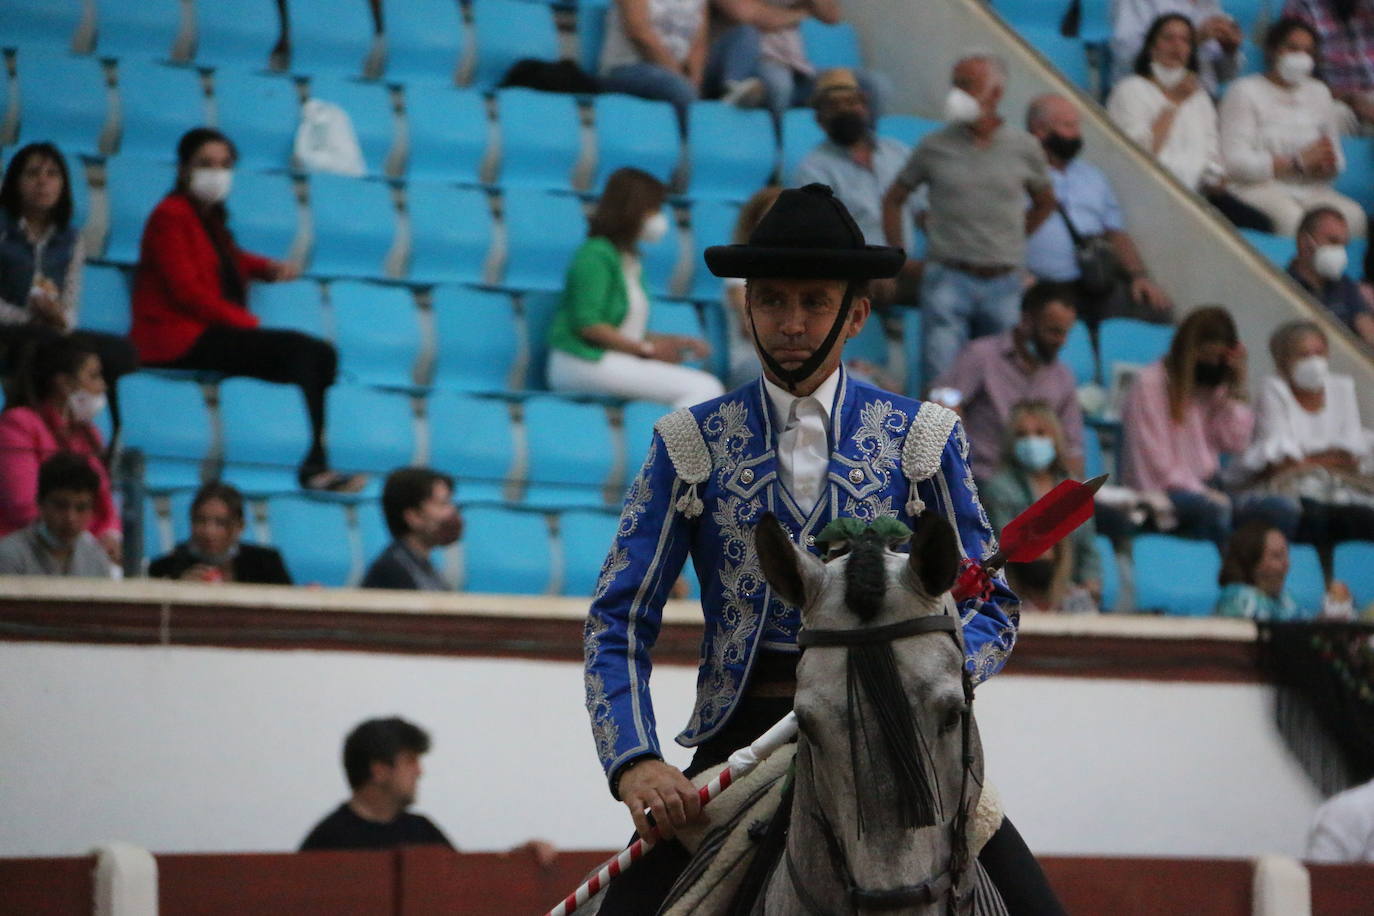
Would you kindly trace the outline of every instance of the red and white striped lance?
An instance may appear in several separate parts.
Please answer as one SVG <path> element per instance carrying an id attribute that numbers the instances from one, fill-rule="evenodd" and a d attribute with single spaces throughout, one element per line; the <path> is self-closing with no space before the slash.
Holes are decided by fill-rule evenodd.
<path id="1" fill-rule="evenodd" d="M 704 806 L 732 784 L 735 780 L 744 776 L 780 747 L 795 738 L 798 728 L 795 713 L 790 712 L 750 745 L 731 754 L 727 766 L 707 784 L 698 790 L 700 803 Z M 546 914 L 546 916 L 568 916 L 654 847 L 654 839 L 640 838 L 603 864 L 591 878 Z"/>

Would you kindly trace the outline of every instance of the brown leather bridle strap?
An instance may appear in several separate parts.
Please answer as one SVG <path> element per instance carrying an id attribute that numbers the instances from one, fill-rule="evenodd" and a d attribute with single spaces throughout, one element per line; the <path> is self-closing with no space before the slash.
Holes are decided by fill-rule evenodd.
<path id="1" fill-rule="evenodd" d="M 935 614 L 877 627 L 840 630 L 824 630 L 802 629 L 797 636 L 797 644 L 802 647 L 819 646 L 851 646 L 887 642 L 913 635 L 932 632 L 957 632 L 959 624 L 956 618 L 950 615 Z"/>

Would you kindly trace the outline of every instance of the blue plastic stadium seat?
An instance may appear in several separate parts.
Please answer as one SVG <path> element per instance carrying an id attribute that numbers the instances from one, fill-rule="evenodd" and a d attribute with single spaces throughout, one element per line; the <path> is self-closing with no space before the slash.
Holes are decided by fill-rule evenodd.
<path id="1" fill-rule="evenodd" d="M 124 270 L 116 266 L 89 264 L 84 270 L 78 316 L 79 327 L 84 330 L 97 331 L 122 336 L 127 336 L 131 321 L 130 284 Z"/>
<path id="2" fill-rule="evenodd" d="M 234 141 L 239 153 L 239 173 L 251 169 L 285 169 L 291 166 L 293 144 L 300 117 L 299 95 L 296 83 L 285 76 L 261 74 L 220 67 L 214 74 L 216 125 Z"/>
<path id="3" fill-rule="evenodd" d="M 514 0 L 483 0 L 472 7 L 476 49 L 476 59 L 469 82 L 483 89 L 492 89 L 501 81 L 512 64 L 521 59 L 530 58 L 553 61 L 559 58 L 557 33 L 551 9 L 545 5 Z"/>
<path id="4" fill-rule="evenodd" d="M 90 211 L 90 193 L 87 179 L 85 158 L 78 152 L 69 150 L 60 150 L 68 169 L 73 197 L 73 210 L 72 225 L 84 225 Z M 86 256 L 91 257 L 92 253 L 88 251 Z M 9 153 L 17 151 L 12 148 Z"/>
<path id="5" fill-rule="evenodd" d="M 197 32 L 196 63 L 205 66 L 233 66 L 263 69 L 267 67 L 269 55 L 279 36 L 280 24 L 276 0 L 237 0 L 233 3 L 217 2 L 196 3 Z"/>
<path id="6" fill-rule="evenodd" d="M 516 453 L 510 410 L 506 402 L 462 393 L 439 390 L 426 400 L 430 442 L 430 466 L 457 477 L 456 493 L 461 503 L 502 501 Z"/>
<path id="7" fill-rule="evenodd" d="M 51 142 L 84 153 L 109 152 L 101 146 L 112 128 L 108 89 L 104 71 L 98 59 L 63 53 L 21 49 L 17 57 L 17 71 L 21 101 L 18 142 L 20 146 L 32 142 Z"/>
<path id="8" fill-rule="evenodd" d="M 1105 463 L 1100 434 L 1094 426 L 1085 426 L 1083 433 L 1083 443 L 1085 472 L 1085 480 L 1101 475 L 1107 471 Z"/>
<path id="9" fill-rule="evenodd" d="M 1239 233 L 1260 253 L 1281 271 L 1286 270 L 1289 263 L 1296 255 L 1296 242 L 1293 238 L 1274 235 L 1247 229 L 1239 229 Z"/>
<path id="10" fill-rule="evenodd" d="M 79 0 L 6 0 L 3 11 L 4 29 L 0 36 L 0 48 L 42 49 L 64 51 L 70 49 L 83 17 L 84 4 Z"/>
<path id="11" fill-rule="evenodd" d="M 856 31 L 851 24 L 842 22 L 830 26 L 812 17 L 806 17 L 801 24 L 801 34 L 807 57 L 818 71 L 835 67 L 862 68 L 862 57 Z"/>
<path id="12" fill-rule="evenodd" d="M 668 228 L 663 238 L 656 243 L 651 244 L 640 242 L 639 247 L 644 282 L 651 296 L 671 296 L 676 294 L 675 281 L 683 255 L 676 213 L 672 207 L 666 204 L 662 209 L 668 221 Z"/>
<path id="13" fill-rule="evenodd" d="M 624 483 L 627 487 L 641 469 L 649 450 L 653 438 L 654 424 L 671 410 L 668 406 L 654 402 L 642 401 L 634 401 L 626 404 L 623 413 L 623 434 L 625 446 L 625 456 L 626 478 Z"/>
<path id="14" fill-rule="evenodd" d="M 1091 336 L 1085 323 L 1080 320 L 1073 325 L 1059 357 L 1073 372 L 1077 384 L 1082 385 L 1097 381 L 1097 358 L 1092 346 Z"/>
<path id="15" fill-rule="evenodd" d="M 520 347 L 510 298 L 504 294 L 459 286 L 445 285 L 434 289 L 432 304 L 435 330 L 437 338 L 436 367 L 432 383 L 437 388 L 456 391 L 478 391 L 497 392 L 517 388 L 519 380 L 512 378 Z"/>
<path id="16" fill-rule="evenodd" d="M 1102 586 L 1101 609 L 1109 612 L 1115 608 L 1120 589 L 1120 577 L 1117 557 L 1110 539 L 1103 535 L 1095 535 L 1094 545 L 1099 558 L 1102 574 Z"/>
<path id="17" fill-rule="evenodd" d="M 775 168 L 777 155 L 774 127 L 770 115 L 764 110 L 746 110 L 720 102 L 699 102 L 692 105 L 689 114 L 689 151 L 691 175 L 688 193 L 693 199 L 713 198 L 744 201 L 765 184 Z"/>
<path id="18" fill-rule="evenodd" d="M 942 126 L 941 121 L 909 115 L 892 114 L 879 117 L 876 130 L 879 136 L 886 137 L 899 141 L 914 149 L 924 137 Z"/>
<path id="19" fill-rule="evenodd" d="M 273 546 L 280 551 L 295 583 L 342 587 L 347 583 L 355 564 L 355 552 L 350 530 L 347 506 L 342 503 L 291 495 L 277 495 L 268 500 L 268 521 Z"/>
<path id="20" fill-rule="evenodd" d="M 816 122 L 814 112 L 807 107 L 787 110 L 782 117 L 782 173 L 787 182 L 791 182 L 799 163 L 813 148 L 826 139 L 825 134 Z"/>
<path id="21" fill-rule="evenodd" d="M 409 276 L 412 281 L 425 284 L 455 282 L 479 283 L 484 280 L 494 232 L 494 223 L 486 192 L 480 189 L 455 187 L 434 182 L 410 182 L 407 192 L 407 207 L 411 221 L 412 240 Z"/>
<path id="22" fill-rule="evenodd" d="M 705 200 L 693 202 L 690 213 L 692 236 L 692 251 L 698 253 L 692 260 L 692 272 L 691 297 L 699 299 L 719 299 L 722 293 L 722 280 L 711 273 L 699 255 L 708 246 L 730 244 L 739 215 L 739 207 L 732 202 Z"/>
<path id="23" fill-rule="evenodd" d="M 174 55 L 174 46 L 185 23 L 185 5 L 179 0 L 100 0 L 96 52 L 102 57 L 171 59 Z"/>
<path id="24" fill-rule="evenodd" d="M 844 348 L 844 357 L 847 362 L 851 360 L 862 360 L 880 367 L 885 366 L 888 361 L 888 346 L 881 318 L 875 314 L 870 314 L 859 334 L 848 341 Z"/>
<path id="25" fill-rule="evenodd" d="M 1024 39 L 1048 59 L 1050 63 L 1060 71 L 1067 80 L 1085 91 L 1091 89 L 1091 84 L 1087 53 L 1081 40 L 1062 36 L 1056 24 L 1049 27 L 1026 27 L 1018 30 Z"/>
<path id="26" fill-rule="evenodd" d="M 586 238 L 586 220 L 580 202 L 574 197 L 520 188 L 506 190 L 504 197 L 506 244 L 505 284 L 516 288 L 549 291 L 562 289 L 566 270 L 572 255 Z"/>
<path id="27" fill-rule="evenodd" d="M 354 586 L 371 564 L 383 550 L 389 546 L 392 541 L 390 533 L 386 526 L 383 510 L 379 498 L 366 498 L 354 502 L 355 517 L 361 550 L 361 563 L 355 580 L 349 582 Z M 438 570 L 439 553 L 431 554 L 431 561 Z"/>
<path id="28" fill-rule="evenodd" d="M 330 459 L 335 466 L 352 471 L 366 471 L 373 475 L 368 485 L 379 492 L 383 477 L 395 468 L 412 465 L 415 455 L 415 424 L 411 398 L 406 394 L 348 385 L 336 385 L 330 391 L 327 406 L 329 429 L 338 431 L 330 440 Z"/>
<path id="29" fill-rule="evenodd" d="M 365 65 L 375 39 L 374 25 L 367 0 L 291 0 L 287 5 L 291 26 L 291 67 L 293 72 L 301 74 L 332 73 L 350 76 L 367 76 Z"/>
<path id="30" fill-rule="evenodd" d="M 169 163 L 129 157 L 112 157 L 106 161 L 107 188 L 110 210 L 110 226 L 108 239 L 103 255 L 105 259 L 119 263 L 131 264 L 138 261 L 141 236 L 148 217 L 157 204 L 171 191 L 175 178 L 175 168 Z"/>
<path id="31" fill-rule="evenodd" d="M 152 495 L 146 494 L 142 502 L 142 539 L 143 561 L 145 568 L 149 562 L 169 551 L 176 545 L 170 535 L 170 521 L 164 521 L 159 515 L 157 501 Z"/>
<path id="32" fill-rule="evenodd" d="M 118 68 L 118 87 L 122 112 L 120 153 L 174 161 L 177 142 L 189 126 L 206 122 L 206 98 L 199 73 L 193 69 L 126 57 L 120 61 Z"/>
<path id="33" fill-rule="evenodd" d="M 1154 362 L 1163 357 L 1169 346 L 1175 329 L 1171 325 L 1155 324 L 1128 318 L 1110 318 L 1103 321 L 1099 328 L 1099 352 L 1102 377 L 1105 384 L 1111 384 L 1115 365 L 1122 363 L 1143 366 Z"/>
<path id="34" fill-rule="evenodd" d="M 926 382 L 922 376 L 920 355 L 923 347 L 923 334 L 922 313 L 917 309 L 903 309 L 901 313 L 902 321 L 902 345 L 907 368 L 906 393 L 914 397 L 920 397 L 924 392 Z"/>
<path id="35" fill-rule="evenodd" d="M 523 336 L 528 358 L 526 367 L 524 387 L 531 390 L 544 390 L 548 387 L 546 379 L 546 365 L 548 353 L 547 335 L 561 300 L 561 292 L 546 292 L 528 292 L 521 295 L 520 300 L 523 317 Z"/>
<path id="36" fill-rule="evenodd" d="M 476 90 L 461 90 L 448 87 L 408 86 L 405 97 L 410 140 L 407 174 L 412 179 L 445 180 L 473 184 L 480 183 L 491 131 L 484 98 Z"/>
<path id="37" fill-rule="evenodd" d="M 606 19 L 610 0 L 578 0 L 576 12 L 576 29 L 579 51 L 579 61 L 583 69 L 591 75 L 599 72 L 600 57 L 605 35 Z"/>
<path id="38" fill-rule="evenodd" d="M 339 351 L 341 375 L 356 383 L 404 388 L 414 387 L 417 383 L 414 373 L 422 345 L 422 337 L 417 307 L 411 294 L 406 288 L 355 281 L 338 281 L 330 285 L 329 296 L 335 323 L 335 342 Z"/>
<path id="39" fill-rule="evenodd" d="M 146 482 L 150 489 L 161 490 L 198 486 L 200 482 L 200 463 L 210 452 L 212 440 L 211 421 L 201 386 L 193 381 L 170 379 L 147 371 L 123 376 L 119 381 L 122 418 L 122 436 L 124 447 L 141 449 L 146 459 Z"/>
<path id="40" fill-rule="evenodd" d="M 1132 544 L 1135 570 L 1136 606 L 1140 611 L 1161 611 L 1167 614 L 1189 616 L 1206 616 L 1213 612 L 1219 592 L 1217 581 L 1221 560 L 1215 545 L 1208 541 L 1184 539 L 1167 535 L 1148 534 L 1135 537 Z"/>
<path id="41" fill-rule="evenodd" d="M 1362 608 L 1374 600 L 1374 540 L 1346 541 L 1336 545 L 1334 551 L 1333 578 L 1346 584 L 1352 592 L 1357 608 Z"/>
<path id="42" fill-rule="evenodd" d="M 1325 579 L 1317 549 L 1309 544 L 1289 544 L 1290 570 L 1284 586 L 1295 600 L 1304 617 L 1311 618 L 1316 616 L 1320 611 L 1326 588 Z"/>
<path id="43" fill-rule="evenodd" d="M 286 174 L 269 174 L 237 170 L 228 202 L 230 222 L 237 243 L 242 249 L 275 259 L 285 259 L 291 251 L 299 230 L 299 206 L 293 181 Z"/>
<path id="44" fill-rule="evenodd" d="M 593 404 L 578 403 L 554 397 L 536 396 L 524 402 L 524 422 L 529 458 L 524 502 L 531 506 L 557 508 L 606 506 L 605 488 L 612 472 L 614 451 L 605 407 Z"/>
<path id="45" fill-rule="evenodd" d="M 187 489 L 172 490 L 168 495 L 168 512 L 173 545 L 188 540 L 191 534 L 191 508 L 197 490 Z M 245 507 L 245 515 L 249 514 L 249 507 Z"/>
<path id="46" fill-rule="evenodd" d="M 390 189 L 385 183 L 330 174 L 315 174 L 310 177 L 310 204 L 315 234 L 310 266 L 310 273 L 328 277 L 385 277 L 387 259 L 392 247 L 396 231 L 396 217 Z"/>
<path id="47" fill-rule="evenodd" d="M 670 103 L 616 93 L 598 95 L 594 103 L 595 121 L 597 128 L 597 170 L 594 188 L 599 191 L 611 173 L 622 167 L 633 167 L 648 172 L 666 183 L 671 181 L 680 157 L 680 138 L 676 116 Z"/>
<path id="48" fill-rule="evenodd" d="M 1333 184 L 1335 189 L 1359 202 L 1366 211 L 1374 207 L 1374 137 L 1364 137 L 1342 136 L 1341 145 L 1346 161 L 1345 170 L 1338 176 Z"/>
<path id="49" fill-rule="evenodd" d="M 302 394 L 296 386 L 271 383 L 249 378 L 230 378 L 220 383 L 220 407 L 225 465 L 223 477 L 249 495 L 292 492 L 298 489 L 296 467 L 307 452 L 310 442 L 310 427 Z"/>
<path id="50" fill-rule="evenodd" d="M 387 51 L 386 77 L 388 81 L 405 83 L 408 93 L 419 84 L 455 85 L 464 37 L 464 27 L 458 4 L 450 0 L 406 0 L 406 2 L 387 6 L 385 24 Z"/>
<path id="51" fill-rule="evenodd" d="M 581 155 L 582 144 L 576 100 L 569 95 L 546 93 L 524 88 L 511 88 L 498 91 L 496 95 L 501 139 L 500 143 L 499 180 L 502 187 L 571 188 L 574 169 Z"/>
<path id="52" fill-rule="evenodd" d="M 993 0 L 991 7 L 1018 32 L 1028 27 L 1058 28 L 1059 22 L 1063 14 L 1063 10 L 1050 3 L 1046 3 L 1041 0 Z"/>
<path id="53" fill-rule="evenodd" d="M 395 116 L 389 90 L 382 83 L 367 83 L 339 77 L 325 76 L 311 78 L 309 85 L 309 97 L 339 105 L 348 115 L 358 139 L 367 173 L 374 175 L 385 174 L 394 177 L 399 174 L 398 161 L 392 157 L 397 143 Z"/>
<path id="54" fill-rule="evenodd" d="M 542 594 L 549 591 L 552 554 L 547 521 L 542 513 L 482 506 L 465 509 L 465 532 L 462 544 L 464 575 L 463 590 L 469 592 L 528 594 Z"/>
<path id="55" fill-rule="evenodd" d="M 310 279 L 299 279 L 291 282 L 253 284 L 249 290 L 249 303 L 251 311 L 259 318 L 263 328 L 295 330 L 320 338 L 327 337 L 322 294 L 319 284 Z"/>
<path id="56" fill-rule="evenodd" d="M 691 302 L 669 301 L 656 301 L 651 304 L 647 329 L 653 333 L 678 335 L 705 339 L 706 335 L 700 315 L 695 305 Z M 683 365 L 695 368 L 706 368 L 706 362 L 694 359 L 685 361 Z"/>
<path id="57" fill-rule="evenodd" d="M 563 570 L 562 595 L 590 598 L 596 590 L 602 567 L 618 528 L 618 515 L 609 511 L 583 510 L 569 510 L 559 515 L 559 538 L 562 550 Z"/>

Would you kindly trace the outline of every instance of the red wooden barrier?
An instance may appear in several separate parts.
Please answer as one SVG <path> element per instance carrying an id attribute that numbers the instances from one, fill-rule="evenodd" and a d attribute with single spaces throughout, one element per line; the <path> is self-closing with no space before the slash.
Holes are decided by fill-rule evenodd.
<path id="1" fill-rule="evenodd" d="M 1312 916 L 1352 916 L 1356 914 L 1368 914 L 1374 910 L 1374 868 L 1367 865 L 1330 865 L 1308 864 L 1312 893 Z"/>
<path id="2" fill-rule="evenodd" d="M 342 916 L 388 916 L 397 912 L 398 871 L 396 854 L 392 851 L 360 852 L 349 851 L 288 854 L 231 854 L 157 855 L 160 916 L 239 916 L 246 913 L 336 914 Z"/>
<path id="3" fill-rule="evenodd" d="M 1155 916 L 1166 913 L 1208 914 L 1212 916 L 1249 916 L 1252 911 L 1252 863 L 1246 859 L 1072 858 L 1044 857 L 1040 860 L 1052 885 L 1070 914 L 1111 914 L 1115 916 Z"/>
<path id="4" fill-rule="evenodd" d="M 4 916 L 90 916 L 93 909 L 95 858 L 88 857 L 0 859 L 0 913 Z"/>

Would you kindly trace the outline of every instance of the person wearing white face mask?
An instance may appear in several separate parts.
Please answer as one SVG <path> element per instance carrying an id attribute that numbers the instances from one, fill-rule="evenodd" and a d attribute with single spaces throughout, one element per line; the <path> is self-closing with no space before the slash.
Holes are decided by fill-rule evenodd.
<path id="1" fill-rule="evenodd" d="M 1280 19 L 1266 33 L 1265 50 L 1267 65 L 1265 72 L 1233 81 L 1220 106 L 1220 134 L 1222 155 L 1232 193 L 1243 202 L 1265 213 L 1273 222 L 1275 233 L 1293 237 L 1304 213 L 1316 206 L 1331 206 L 1343 213 L 1353 236 L 1364 237 L 1367 218 L 1359 203 L 1332 189 L 1332 183 L 1346 165 L 1339 141 L 1343 116 L 1328 87 L 1311 76 L 1318 40 L 1309 26 L 1296 19 Z"/>
<path id="2" fill-rule="evenodd" d="M 1249 479 L 1241 502 L 1261 496 L 1285 500 L 1294 521 L 1281 526 L 1289 537 L 1323 546 L 1351 538 L 1368 538 L 1374 530 L 1374 457 L 1370 433 L 1362 428 L 1353 378 L 1329 371 L 1327 338 L 1317 323 L 1295 320 L 1278 328 L 1270 339 L 1270 351 L 1279 374 L 1266 378 L 1259 401 L 1255 440 L 1241 457 L 1240 466 Z"/>
<path id="3" fill-rule="evenodd" d="M 1240 50 L 1244 35 L 1242 28 L 1218 0 L 1111 0 L 1112 39 L 1111 46 L 1115 74 L 1118 79 L 1126 75 L 1147 39 L 1143 40 L 1151 26 L 1159 17 L 1170 14 L 1185 16 L 1196 31 L 1198 50 L 1197 72 L 1204 91 L 1214 96 L 1221 85 L 1235 77 L 1244 62 L 1244 53 Z"/>
<path id="4" fill-rule="evenodd" d="M 1359 284 L 1347 275 L 1349 232 L 1344 216 L 1335 208 L 1319 207 L 1308 212 L 1300 223 L 1297 235 L 1297 255 L 1288 268 L 1290 276 L 1340 321 L 1347 326 L 1369 345 L 1374 348 L 1374 311 Z"/>
<path id="5" fill-rule="evenodd" d="M 32 524 L 39 516 L 37 493 L 40 464 L 60 451 L 85 456 L 100 481 L 88 529 L 117 565 L 122 557 L 120 519 L 113 500 L 109 473 L 104 463 L 105 442 L 94 422 L 106 407 L 106 389 L 98 356 L 88 343 L 68 337 L 44 342 L 36 348 L 21 371 L 22 383 L 17 401 L 0 413 L 0 536 Z"/>
<path id="6" fill-rule="evenodd" d="M 589 221 L 588 238 L 574 255 L 567 272 L 562 300 L 549 327 L 547 376 L 550 388 L 561 391 L 654 401 L 678 407 L 692 405 L 724 394 L 723 384 L 708 372 L 680 364 L 687 360 L 704 360 L 711 352 L 705 341 L 694 336 L 650 333 L 650 300 L 642 278 L 640 246 L 660 243 L 670 227 L 664 208 L 667 190 L 657 178 L 639 169 L 623 168 L 612 173 Z"/>

